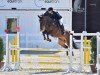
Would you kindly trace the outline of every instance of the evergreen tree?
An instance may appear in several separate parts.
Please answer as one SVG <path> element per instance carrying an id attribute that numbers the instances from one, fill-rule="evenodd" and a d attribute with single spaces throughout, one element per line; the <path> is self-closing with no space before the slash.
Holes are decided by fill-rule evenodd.
<path id="1" fill-rule="evenodd" d="M 4 45 L 3 40 L 0 36 L 0 63 L 4 58 Z"/>

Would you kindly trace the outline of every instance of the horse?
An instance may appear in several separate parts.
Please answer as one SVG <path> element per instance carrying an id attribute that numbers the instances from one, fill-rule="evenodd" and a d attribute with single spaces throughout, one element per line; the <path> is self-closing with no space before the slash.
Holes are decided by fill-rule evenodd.
<path id="1" fill-rule="evenodd" d="M 58 44 L 65 48 L 69 48 L 70 46 L 70 35 L 73 35 L 70 33 L 71 32 L 66 30 L 65 32 L 63 25 L 62 26 L 56 25 L 59 23 L 57 23 L 48 16 L 41 15 L 40 17 L 38 14 L 40 25 L 40 30 L 41 30 L 43 34 L 44 40 L 51 41 L 51 39 L 49 37 L 50 34 L 53 38 L 54 37 L 58 38 Z M 47 35 L 47 39 L 46 36 L 45 35 Z"/>

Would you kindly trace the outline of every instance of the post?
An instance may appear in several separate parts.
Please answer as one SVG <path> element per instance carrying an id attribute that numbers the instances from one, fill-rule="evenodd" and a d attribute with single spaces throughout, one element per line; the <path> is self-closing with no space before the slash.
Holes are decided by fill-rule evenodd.
<path id="1" fill-rule="evenodd" d="M 72 42 L 72 35 L 70 35 L 70 69 L 72 69 L 72 48 L 73 50 L 72 45 L 73 45 Z"/>
<path id="2" fill-rule="evenodd" d="M 3 69 L 2 67 L 2 71 L 8 71 L 12 70 L 11 66 L 10 65 L 10 56 L 9 43 L 9 36 L 10 35 L 6 34 L 6 59 Z"/>
<path id="3" fill-rule="evenodd" d="M 16 47 L 17 55 L 16 53 L 17 57 L 17 61 L 15 65 L 14 70 L 18 70 L 22 69 L 20 66 L 20 47 L 19 46 L 20 42 L 19 44 L 20 40 L 19 42 L 20 36 L 18 31 L 16 35 L 17 35 L 17 42 Z"/>
<path id="4" fill-rule="evenodd" d="M 73 38 L 71 34 L 70 36 L 70 49 L 69 47 L 70 53 L 70 61 L 69 59 L 70 64 L 69 65 L 69 70 L 68 68 L 67 73 L 70 72 L 77 72 L 74 68 L 73 70 L 72 64 L 73 66 L 73 59 L 72 55 L 73 49 Z M 75 33 L 73 31 L 70 33 Z"/>
<path id="5" fill-rule="evenodd" d="M 97 33 L 97 66 L 96 64 L 97 68 L 97 75 L 100 75 L 100 33 L 98 31 Z"/>
<path id="6" fill-rule="evenodd" d="M 84 31 L 87 31 L 87 0 L 85 0 L 85 13 L 84 24 Z"/>
<path id="7" fill-rule="evenodd" d="M 68 73 L 72 71 L 73 71 L 72 64 L 72 35 L 70 35 L 70 45 L 69 50 L 70 54 L 69 52 L 70 58 L 69 63 L 70 61 L 69 67 L 66 72 Z"/>
<path id="8" fill-rule="evenodd" d="M 9 53 L 8 42 L 8 34 L 6 34 L 6 62 L 8 66 L 9 64 Z"/>
<path id="9" fill-rule="evenodd" d="M 81 36 L 81 44 L 80 57 L 80 66 L 79 70 L 81 73 L 83 65 L 83 64 L 82 60 L 83 62 L 83 37 L 84 37 L 82 33 Z M 83 33 L 84 33 L 84 32 L 83 31 Z"/>
<path id="10" fill-rule="evenodd" d="M 90 39 L 89 41 L 85 35 L 84 40 L 84 64 L 90 64 L 90 48 L 91 50 L 90 43 Z"/>
<path id="11" fill-rule="evenodd" d="M 87 37 L 85 35 L 84 40 L 84 64 L 86 64 L 86 60 L 87 48 L 86 49 L 87 43 Z"/>
<path id="12" fill-rule="evenodd" d="M 90 64 L 90 53 L 91 47 L 90 42 L 92 41 L 88 40 L 87 39 L 87 44 L 88 46 L 87 51 L 88 49 L 87 54 L 87 64 Z"/>

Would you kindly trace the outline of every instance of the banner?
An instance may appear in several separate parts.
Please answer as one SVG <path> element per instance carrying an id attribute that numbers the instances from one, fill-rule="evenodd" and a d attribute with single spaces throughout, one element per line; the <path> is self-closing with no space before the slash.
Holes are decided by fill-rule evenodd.
<path id="1" fill-rule="evenodd" d="M 72 0 L 0 0 L 0 9 L 9 9 L 13 8 L 22 9 L 38 9 L 52 7 L 55 9 L 68 9 L 72 8 Z"/>

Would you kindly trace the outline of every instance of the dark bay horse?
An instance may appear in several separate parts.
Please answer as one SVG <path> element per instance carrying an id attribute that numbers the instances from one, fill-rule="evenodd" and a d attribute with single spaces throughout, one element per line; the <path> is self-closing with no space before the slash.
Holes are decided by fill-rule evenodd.
<path id="1" fill-rule="evenodd" d="M 59 45 L 63 46 L 62 47 L 66 48 L 70 47 L 70 35 L 73 35 L 69 32 L 71 31 L 65 31 L 63 26 L 59 27 L 61 26 L 57 25 L 59 23 L 54 22 L 49 16 L 46 16 L 42 15 L 37 17 L 39 17 L 40 27 L 41 32 L 42 31 L 44 38 L 44 40 L 51 41 L 51 39 L 49 39 L 49 35 L 52 35 L 50 36 L 58 38 L 58 41 Z M 47 37 L 45 35 L 46 33 Z M 73 44 L 75 44 L 74 41 Z M 75 45 L 74 46 L 75 48 Z"/>

